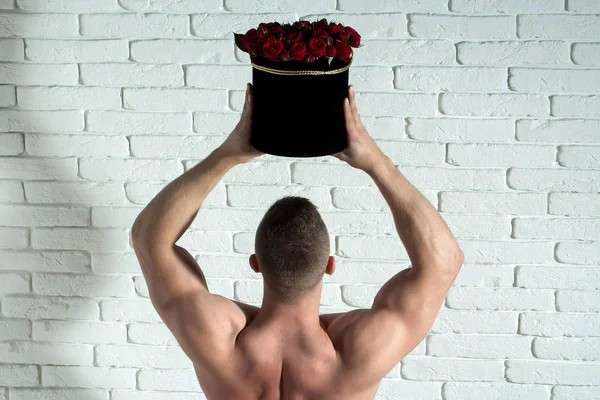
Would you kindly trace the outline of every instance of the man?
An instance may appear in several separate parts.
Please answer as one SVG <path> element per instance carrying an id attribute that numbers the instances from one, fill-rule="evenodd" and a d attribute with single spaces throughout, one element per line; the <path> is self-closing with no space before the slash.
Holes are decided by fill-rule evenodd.
<path id="1" fill-rule="evenodd" d="M 412 262 L 412 267 L 402 270 L 385 283 L 376 296 L 370 309 L 360 309 L 342 313 L 318 315 L 324 274 L 333 274 L 336 260 L 331 255 L 327 230 L 314 205 L 306 199 L 291 196 L 278 200 L 266 213 L 258 228 L 255 253 L 248 258 L 251 268 L 264 276 L 264 295 L 262 307 L 258 308 L 211 293 L 199 266 L 188 252 L 175 244 L 195 218 L 204 199 L 224 174 L 235 165 L 247 162 L 262 154 L 249 144 L 252 109 L 251 86 L 249 84 L 241 120 L 223 144 L 192 169 L 175 180 L 160 192 L 140 214 L 132 228 L 133 244 L 149 289 L 152 304 L 193 363 L 200 385 L 209 400 L 304 399 L 373 399 L 383 377 L 423 340 L 429 331 L 463 262 L 463 254 L 447 225 L 427 199 L 407 181 L 369 135 L 359 118 L 352 86 L 344 104 L 349 147 L 334 156 L 367 173 L 372 177 L 391 209 L 397 230 Z"/>

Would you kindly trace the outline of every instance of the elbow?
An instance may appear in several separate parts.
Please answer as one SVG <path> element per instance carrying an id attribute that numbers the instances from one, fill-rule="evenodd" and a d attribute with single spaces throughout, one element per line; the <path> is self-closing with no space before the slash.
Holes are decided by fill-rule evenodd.
<path id="1" fill-rule="evenodd" d="M 135 221 L 131 228 L 131 236 L 132 242 L 135 246 L 141 239 L 143 231 L 142 228 L 142 221 L 140 217 L 141 216 L 138 216 Z"/>

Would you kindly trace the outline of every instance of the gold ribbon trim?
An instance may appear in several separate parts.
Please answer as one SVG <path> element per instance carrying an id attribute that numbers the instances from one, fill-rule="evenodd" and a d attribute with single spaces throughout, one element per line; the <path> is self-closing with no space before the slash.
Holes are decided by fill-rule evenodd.
<path id="1" fill-rule="evenodd" d="M 340 73 L 345 71 L 350 68 L 352 62 L 352 58 L 347 66 L 335 70 L 325 71 L 307 70 L 291 71 L 279 70 L 261 66 L 251 62 L 252 66 L 257 69 L 265 72 L 280 75 L 327 75 Z"/>

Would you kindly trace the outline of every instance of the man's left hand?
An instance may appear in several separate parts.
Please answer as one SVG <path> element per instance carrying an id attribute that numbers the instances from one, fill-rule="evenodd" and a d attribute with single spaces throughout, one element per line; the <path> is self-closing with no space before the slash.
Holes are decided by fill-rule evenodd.
<path id="1" fill-rule="evenodd" d="M 240 120 L 234 129 L 218 149 L 221 154 L 240 163 L 245 163 L 259 156 L 265 154 L 257 150 L 252 146 L 250 141 L 251 133 L 253 106 L 252 91 L 252 86 L 249 82 L 247 85 L 245 101 L 242 113 Z"/>

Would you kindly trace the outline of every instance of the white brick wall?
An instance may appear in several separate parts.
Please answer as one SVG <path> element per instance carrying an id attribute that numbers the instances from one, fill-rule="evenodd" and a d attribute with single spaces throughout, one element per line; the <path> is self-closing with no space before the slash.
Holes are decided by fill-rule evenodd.
<path id="1" fill-rule="evenodd" d="M 65 399 L 160 400 L 204 398 L 189 362 L 152 307 L 148 291 L 130 243 L 129 230 L 137 213 L 169 182 L 191 168 L 223 141 L 239 119 L 246 82 L 252 81 L 248 55 L 235 49 L 232 32 L 242 33 L 261 22 L 327 18 L 355 27 L 364 37 L 350 72 L 363 122 L 384 152 L 443 215 L 465 254 L 465 263 L 427 338 L 387 375 L 378 391 L 377 399 L 456 399 L 591 400 L 600 398 L 600 65 L 600 2 L 596 0 L 388 0 L 286 1 L 0 0 L 0 400 Z M 248 265 L 258 221 L 275 199 L 292 194 L 306 196 L 318 206 L 327 224 L 338 265 L 336 273 L 325 278 L 321 312 L 368 308 L 383 282 L 410 264 L 386 202 L 368 176 L 331 157 L 290 160 L 267 155 L 230 171 L 207 198 L 197 219 L 179 242 L 197 257 L 213 292 L 260 306 L 263 283 Z"/>

